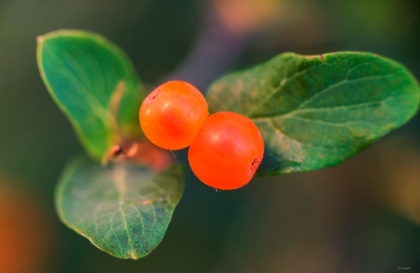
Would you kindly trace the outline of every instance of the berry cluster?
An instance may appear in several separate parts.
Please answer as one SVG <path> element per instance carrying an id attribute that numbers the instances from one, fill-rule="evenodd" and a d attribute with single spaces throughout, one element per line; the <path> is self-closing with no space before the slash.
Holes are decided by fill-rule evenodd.
<path id="1" fill-rule="evenodd" d="M 263 139 L 257 126 L 248 118 L 237 113 L 229 112 L 219 112 L 209 116 L 207 102 L 199 90 L 187 82 L 179 81 L 170 81 L 158 87 L 148 95 L 142 104 L 139 112 L 140 124 L 147 138 L 156 145 L 162 148 L 170 150 L 179 150 L 189 146 L 188 160 L 193 172 L 202 182 L 211 187 L 223 190 L 231 190 L 239 188 L 247 184 L 253 177 L 263 157 L 264 147 Z"/>

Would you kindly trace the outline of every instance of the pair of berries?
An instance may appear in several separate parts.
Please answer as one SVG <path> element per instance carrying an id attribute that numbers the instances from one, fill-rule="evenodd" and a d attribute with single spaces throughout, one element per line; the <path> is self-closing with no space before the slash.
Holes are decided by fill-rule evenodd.
<path id="1" fill-rule="evenodd" d="M 208 116 L 208 106 L 206 100 L 199 90 L 187 82 L 179 81 L 170 81 L 158 87 L 148 95 L 142 104 L 139 112 L 140 124 L 147 138 L 156 145 L 162 148 L 170 150 L 179 150 L 190 146 L 188 153 L 188 160 L 192 170 L 199 179 L 210 187 L 223 190 L 231 190 L 239 188 L 247 184 L 253 177 L 262 159 L 264 150 L 264 142 L 258 128 L 251 120 L 244 116 L 233 112 L 219 112 Z"/>

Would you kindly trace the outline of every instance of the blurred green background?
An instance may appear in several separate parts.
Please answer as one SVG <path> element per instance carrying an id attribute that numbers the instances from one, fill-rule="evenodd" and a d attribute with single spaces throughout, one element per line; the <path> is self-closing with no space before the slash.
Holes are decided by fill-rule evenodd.
<path id="1" fill-rule="evenodd" d="M 61 28 L 84 29 L 101 33 L 122 47 L 132 59 L 142 80 L 150 87 L 172 78 L 191 81 L 203 90 L 218 76 L 228 71 L 254 65 L 284 51 L 312 54 L 346 50 L 371 51 L 401 61 L 420 79 L 420 2 L 416 0 L 207 0 L 77 0 L 67 1 L 45 0 L 0 0 L 0 273 L 169 272 L 219 273 L 228 272 L 246 273 L 250 272 L 321 273 L 337 272 L 382 273 L 398 271 L 398 267 L 410 267 L 410 272 L 420 272 L 420 120 L 417 116 L 407 125 L 389 135 L 357 156 L 337 167 L 309 173 L 255 179 L 245 188 L 231 192 L 215 192 L 188 174 L 184 196 L 175 213 L 166 235 L 160 246 L 148 256 L 138 261 L 116 259 L 96 249 L 91 243 L 60 223 L 54 211 L 53 199 L 54 187 L 64 165 L 70 158 L 83 152 L 69 123 L 50 98 L 39 76 L 35 58 L 36 36 Z"/>

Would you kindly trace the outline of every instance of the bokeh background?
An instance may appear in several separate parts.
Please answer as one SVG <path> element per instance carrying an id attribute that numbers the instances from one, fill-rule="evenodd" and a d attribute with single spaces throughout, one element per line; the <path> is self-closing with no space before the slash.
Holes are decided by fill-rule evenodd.
<path id="1" fill-rule="evenodd" d="M 345 50 L 372 51 L 403 62 L 420 79 L 420 0 L 217 0 L 0 0 L 0 273 L 41 273 L 130 272 L 255 273 L 259 272 L 312 273 L 382 273 L 398 271 L 398 267 L 410 267 L 410 272 L 420 272 L 420 118 L 416 117 L 405 126 L 389 135 L 355 157 L 334 168 L 307 173 L 255 179 L 245 188 L 231 192 L 215 192 L 188 174 L 184 196 L 175 213 L 166 235 L 160 246 L 148 256 L 138 261 L 116 259 L 96 249 L 91 243 L 60 223 L 54 211 L 53 199 L 54 187 L 64 165 L 70 158 L 83 152 L 69 123 L 50 98 L 39 76 L 35 55 L 37 35 L 63 28 L 85 29 L 101 33 L 122 47 L 132 59 L 142 80 L 151 88 L 168 79 L 188 80 L 205 90 L 210 82 L 225 72 L 252 66 L 282 52 L 291 51 L 304 54 L 314 54 Z"/>

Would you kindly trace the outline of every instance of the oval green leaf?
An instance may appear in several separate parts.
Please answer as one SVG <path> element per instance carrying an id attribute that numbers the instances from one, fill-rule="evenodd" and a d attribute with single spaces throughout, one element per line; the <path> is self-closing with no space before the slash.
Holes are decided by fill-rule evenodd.
<path id="1" fill-rule="evenodd" d="M 157 174 L 142 166 L 118 164 L 103 167 L 85 158 L 79 158 L 69 163 L 58 184 L 55 197 L 56 207 L 60 219 L 69 227 L 88 239 L 98 248 L 118 258 L 125 259 L 138 259 L 145 256 L 155 249 L 161 241 L 171 220 L 174 210 L 182 195 L 184 184 L 181 166 L 176 165 L 161 173 Z"/>
<path id="2" fill-rule="evenodd" d="M 265 152 L 263 161 L 258 170 L 258 175 L 273 175 L 314 170 L 338 164 L 355 154 L 390 131 L 404 124 L 416 113 L 419 103 L 419 86 L 415 79 L 405 67 L 393 61 L 374 54 L 351 52 L 342 52 L 313 56 L 304 56 L 291 53 L 282 54 L 265 63 L 248 70 L 228 75 L 215 82 L 210 88 L 207 96 L 210 112 L 225 111 L 234 111 L 250 117 L 260 129 L 265 141 Z"/>
<path id="3" fill-rule="evenodd" d="M 38 38 L 37 56 L 39 69 L 43 80 L 47 88 L 54 100 L 69 119 L 86 150 L 94 158 L 98 160 L 102 159 L 112 146 L 120 143 L 122 138 L 133 138 L 142 135 L 138 120 L 138 111 L 141 102 L 145 95 L 132 64 L 123 51 L 101 36 L 90 32 L 67 30 L 62 30 L 49 33 Z"/>

